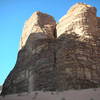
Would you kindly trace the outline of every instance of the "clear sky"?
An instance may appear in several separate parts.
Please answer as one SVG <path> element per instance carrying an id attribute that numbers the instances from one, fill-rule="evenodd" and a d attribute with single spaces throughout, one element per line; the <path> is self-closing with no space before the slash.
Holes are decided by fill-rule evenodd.
<path id="1" fill-rule="evenodd" d="M 100 0 L 0 0 L 0 84 L 2 85 L 5 79 L 14 66 L 16 62 L 17 55 L 19 46 L 19 41 L 21 36 L 24 23 L 35 11 L 41 11 L 49 14 L 53 16 L 56 20 L 57 21 L 64 15 L 71 6 L 77 2 L 83 2 L 91 5 L 96 7 L 98 11 L 97 14 L 97 16 L 100 16 Z"/>

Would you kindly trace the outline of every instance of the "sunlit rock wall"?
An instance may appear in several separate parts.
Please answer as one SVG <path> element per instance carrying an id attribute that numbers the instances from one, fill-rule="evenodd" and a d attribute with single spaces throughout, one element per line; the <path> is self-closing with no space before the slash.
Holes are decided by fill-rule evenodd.
<path id="1" fill-rule="evenodd" d="M 52 16 L 39 12 L 35 12 L 26 22 L 23 31 L 20 43 L 20 48 L 15 66 L 8 76 L 3 85 L 2 95 L 17 93 L 25 92 L 40 91 L 58 91 L 72 89 L 76 89 L 95 88 L 100 87 L 100 18 L 96 16 L 96 8 L 92 7 L 92 6 L 81 3 L 78 3 L 73 6 L 72 7 L 65 16 L 61 18 L 58 24 L 56 26 L 56 23 Z"/>
<path id="2" fill-rule="evenodd" d="M 56 56 L 57 60 L 56 61 L 57 64 L 56 65 L 58 72 L 59 88 L 62 89 L 69 89 L 76 88 L 74 89 L 87 88 L 98 87 L 100 84 L 100 43 L 100 38 L 98 37 L 100 34 L 100 32 L 97 32 L 100 26 L 100 19 L 96 17 L 96 8 L 92 7 L 92 6 L 80 3 L 77 4 L 73 6 L 72 7 L 65 16 L 61 18 L 57 26 L 57 34 L 58 40 Z"/>

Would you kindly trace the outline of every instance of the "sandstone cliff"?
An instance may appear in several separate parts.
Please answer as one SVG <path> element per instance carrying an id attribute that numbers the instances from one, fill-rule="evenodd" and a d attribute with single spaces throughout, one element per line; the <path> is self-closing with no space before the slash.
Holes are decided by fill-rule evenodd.
<path id="1" fill-rule="evenodd" d="M 54 70 L 53 70 L 55 65 L 54 64 L 54 45 L 53 43 L 55 35 L 54 36 L 55 32 L 56 23 L 54 19 L 50 16 L 46 14 L 39 12 L 35 12 L 31 17 L 25 24 L 25 25 L 21 39 L 20 44 L 20 51 L 18 52 L 18 56 L 16 64 L 14 68 L 10 73 L 5 82 L 3 86 L 3 89 L 2 94 L 9 94 L 23 92 L 30 92 L 34 90 L 40 90 L 44 89 L 49 90 L 55 90 L 55 85 L 56 85 L 54 80 L 55 76 Z"/>
<path id="2" fill-rule="evenodd" d="M 57 45 L 57 50 L 56 54 L 57 60 L 57 64 L 56 65 L 58 70 L 59 76 L 59 88 L 68 89 L 76 88 L 74 89 L 85 88 L 98 87 L 98 85 L 100 85 L 100 63 L 100 39 L 99 18 L 96 17 L 96 8 L 93 7 L 89 5 L 81 4 L 83 3 L 78 3 L 71 8 L 65 16 L 61 18 L 58 25 L 57 26 L 57 34 L 59 42 Z M 63 84 L 63 85 L 60 84 L 64 83 Z"/>
<path id="3" fill-rule="evenodd" d="M 74 89 L 79 89 L 90 88 L 99 87 L 100 85 L 100 31 L 100 18 L 96 16 L 96 8 L 89 5 L 84 4 L 80 3 L 77 3 L 70 9 L 66 15 L 62 17 L 57 25 L 56 24 L 55 20 L 49 15 L 40 12 L 36 12 L 30 17 L 28 21 L 26 21 L 20 43 L 20 48 L 16 64 L 14 68 L 10 73 L 4 83 L 3 87 L 2 94 L 9 94 L 23 92 L 30 92 L 38 90 L 49 91 L 63 90 Z"/>

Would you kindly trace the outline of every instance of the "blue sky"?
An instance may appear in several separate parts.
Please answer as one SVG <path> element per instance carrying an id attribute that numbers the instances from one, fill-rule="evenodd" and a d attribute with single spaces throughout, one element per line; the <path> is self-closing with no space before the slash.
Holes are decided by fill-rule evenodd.
<path id="1" fill-rule="evenodd" d="M 0 0 L 0 85 L 3 84 L 4 81 L 7 76 L 14 66 L 16 62 L 17 55 L 19 46 L 19 41 L 21 36 L 24 23 L 35 11 L 41 11 L 49 14 L 53 16 L 56 20 L 57 21 L 64 15 L 71 6 L 77 2 L 83 2 L 91 5 L 96 7 L 98 11 L 97 14 L 97 16 L 100 16 L 100 0 Z"/>

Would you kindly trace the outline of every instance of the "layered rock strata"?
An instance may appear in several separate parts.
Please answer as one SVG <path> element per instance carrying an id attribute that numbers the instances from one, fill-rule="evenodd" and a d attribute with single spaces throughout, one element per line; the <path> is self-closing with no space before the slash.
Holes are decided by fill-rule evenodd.
<path id="1" fill-rule="evenodd" d="M 76 88 L 74 89 L 87 88 L 98 87 L 99 84 L 100 86 L 100 50 L 100 28 L 99 30 L 100 24 L 100 19 L 96 17 L 96 8 L 93 7 L 89 5 L 81 4 L 83 3 L 78 3 L 71 8 L 65 16 L 61 18 L 58 25 L 57 26 L 57 34 L 59 42 L 57 46 L 57 53 L 56 51 L 57 62 L 56 66 L 58 70 L 59 76 L 59 88 L 64 89 L 69 89 Z"/>
<path id="2" fill-rule="evenodd" d="M 54 54 L 54 50 L 55 44 L 53 43 L 55 36 L 55 31 L 56 23 L 54 19 L 50 16 L 46 14 L 39 12 L 35 12 L 31 17 L 25 24 L 25 25 L 21 39 L 20 46 L 20 51 L 18 52 L 18 56 L 16 64 L 14 68 L 10 73 L 5 82 L 3 86 L 3 89 L 2 94 L 8 94 L 24 92 L 30 92 L 34 90 L 55 90 L 55 85 L 56 85 L 54 80 L 55 76 L 55 68 Z"/>
<path id="3" fill-rule="evenodd" d="M 56 24 L 55 20 L 49 15 L 39 12 L 35 12 L 25 24 L 23 32 L 20 43 L 20 49 L 18 54 L 18 58 L 16 64 L 14 68 L 10 73 L 4 83 L 3 87 L 2 94 L 8 94 L 24 92 L 29 92 L 38 90 L 49 91 L 75 89 L 95 88 L 100 86 L 100 18 L 96 16 L 96 8 L 82 3 L 77 3 L 70 9 L 66 15 L 62 17 L 57 25 Z"/>

